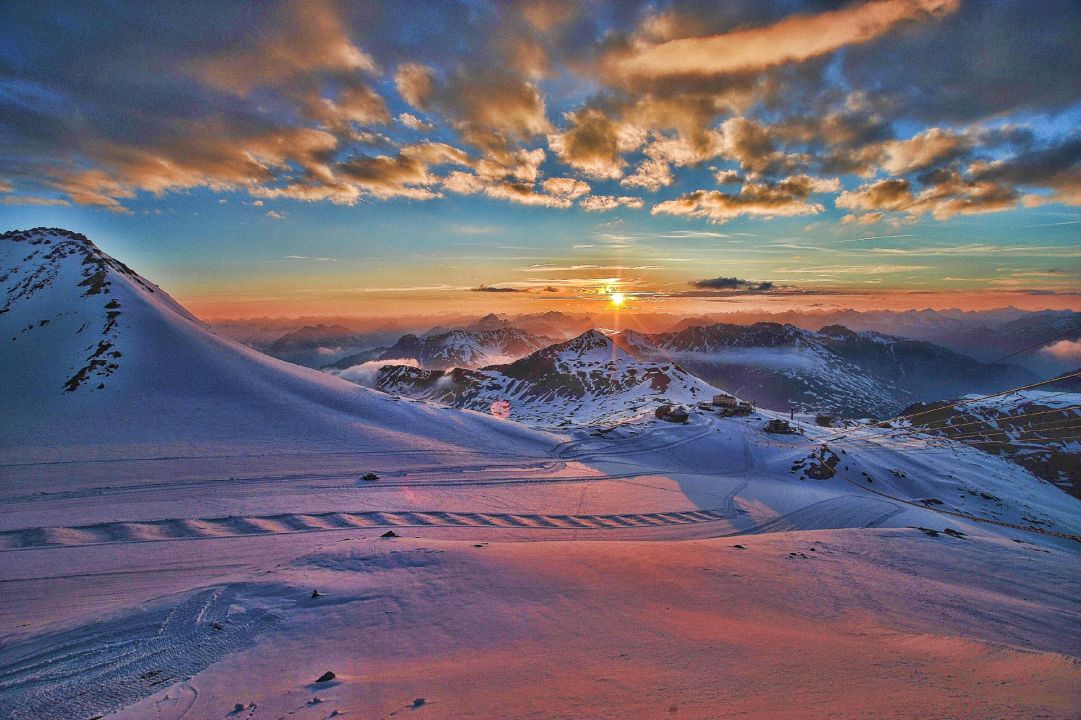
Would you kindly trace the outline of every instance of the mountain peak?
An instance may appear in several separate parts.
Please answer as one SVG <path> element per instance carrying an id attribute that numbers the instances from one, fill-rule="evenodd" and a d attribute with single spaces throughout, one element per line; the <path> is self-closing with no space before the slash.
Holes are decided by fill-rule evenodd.
<path id="1" fill-rule="evenodd" d="M 592 328 L 561 345 L 567 349 L 585 350 L 594 349 L 606 349 L 611 347 L 614 341 L 598 329 Z"/>

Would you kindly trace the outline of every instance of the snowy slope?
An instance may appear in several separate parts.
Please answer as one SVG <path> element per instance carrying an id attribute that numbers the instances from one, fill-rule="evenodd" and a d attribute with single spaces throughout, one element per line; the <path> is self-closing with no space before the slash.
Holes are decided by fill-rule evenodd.
<path id="1" fill-rule="evenodd" d="M 1023 466 L 1039 477 L 1058 485 L 1075 496 L 1081 498 L 1081 393 L 1064 390 L 1025 390 L 991 398 L 983 398 L 949 407 L 954 403 L 918 404 L 906 409 L 903 414 L 915 416 L 903 426 L 921 433 L 953 439 Z"/>
<path id="2" fill-rule="evenodd" d="M 427 446 L 444 442 L 469 443 L 485 433 L 495 433 L 511 442 L 548 443 L 524 429 L 485 417 L 399 401 L 315 371 L 286 364 L 216 335 L 161 290 L 101 251 L 82 235 L 52 228 L 0 234 L 0 365 L 4 373 L 0 399 L 0 444 L 7 448 L 82 446 L 92 451 L 99 445 L 342 443 L 358 446 L 410 443 Z"/>
<path id="3" fill-rule="evenodd" d="M 671 362 L 641 362 L 617 347 L 610 338 L 594 329 L 569 341 L 549 346 L 512 363 L 486 367 L 476 370 L 433 371 L 402 365 L 383 367 L 374 378 L 375 387 L 390 394 L 419 398 L 482 411 L 503 408 L 510 418 L 538 427 L 559 428 L 593 425 L 611 425 L 649 416 L 662 403 L 690 404 L 711 399 L 716 390 Z"/>
<path id="4" fill-rule="evenodd" d="M 393 398 L 263 356 L 212 334 L 156 288 L 69 232 L 2 235 L 0 502 L 0 717 L 53 719 L 413 717 L 451 718 L 604 717 L 910 718 L 1074 717 L 1081 702 L 1078 546 L 1081 503 L 1018 465 L 959 443 L 872 426 L 836 430 L 797 424 L 797 435 L 765 433 L 770 410 L 732 419 L 696 409 L 685 426 L 655 421 L 546 434 L 488 416 Z M 502 366 L 458 374 L 479 377 L 476 387 L 539 413 L 557 408 L 573 421 L 619 415 L 636 403 L 697 397 L 712 390 L 671 363 L 631 358 L 598 332 Z"/>

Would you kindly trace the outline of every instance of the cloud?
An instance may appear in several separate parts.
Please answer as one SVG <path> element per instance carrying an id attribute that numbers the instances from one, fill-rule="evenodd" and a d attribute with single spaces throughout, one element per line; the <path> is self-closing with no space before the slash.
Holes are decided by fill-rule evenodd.
<path id="1" fill-rule="evenodd" d="M 569 126 L 564 132 L 551 134 L 548 138 L 549 146 L 563 162 L 589 177 L 599 179 L 612 179 L 621 177 L 625 163 L 621 155 L 638 147 L 644 138 L 636 129 L 616 122 L 600 109 L 588 107 L 567 115 Z"/>
<path id="2" fill-rule="evenodd" d="M 958 156 L 970 146 L 971 138 L 937 128 L 931 128 L 906 140 L 892 140 L 882 144 L 883 159 L 881 165 L 885 171 L 893 175 L 902 175 L 916 170 L 920 170 Z"/>
<path id="3" fill-rule="evenodd" d="M 1036 8 L 1025 2 L 963 2 L 955 13 L 940 18 L 932 32 L 897 32 L 885 42 L 851 46 L 841 59 L 840 72 L 852 87 L 873 88 L 879 96 L 893 98 L 912 120 L 954 123 L 976 121 L 1021 111 L 1054 112 L 1078 103 L 1077 77 L 1081 75 L 1081 54 L 1076 52 L 1076 29 L 1081 21 L 1081 5 L 1074 0 L 1045 0 Z"/>
<path id="4" fill-rule="evenodd" d="M 361 364 L 355 365 L 343 370 L 330 371 L 341 378 L 366 387 L 375 387 L 378 380 L 379 371 L 384 367 L 390 365 L 396 365 L 420 368 L 419 362 L 413 358 L 403 358 L 399 359 L 393 359 L 370 361 Z"/>
<path id="5" fill-rule="evenodd" d="M 553 129 L 547 118 L 545 99 L 539 88 L 533 83 L 506 71 L 495 68 L 461 68 L 444 83 L 435 85 L 428 107 L 442 112 L 457 129 L 463 141 L 491 155 L 494 160 L 501 161 L 515 143 L 530 140 Z"/>
<path id="6" fill-rule="evenodd" d="M 351 41 L 342 20 L 331 3 L 315 0 L 302 5 L 284 6 L 280 14 L 270 14 L 270 21 L 248 45 L 231 48 L 219 54 L 192 61 L 191 66 L 202 79 L 212 86 L 242 95 L 261 85 L 276 85 L 316 71 L 331 70 L 353 73 L 375 72 L 377 68 L 373 59 Z"/>
<path id="7" fill-rule="evenodd" d="M 977 181 L 964 177 L 955 171 L 941 170 L 927 176 L 924 189 L 914 193 L 910 182 L 902 178 L 890 178 L 867 184 L 851 191 L 843 191 L 834 202 L 838 208 L 859 211 L 893 211 L 906 213 L 914 217 L 929 213 L 936 219 L 945 220 L 959 214 L 976 214 L 999 211 L 1015 207 L 1020 195 L 1011 188 L 989 181 Z M 862 216 L 854 221 L 863 222 Z"/>
<path id="8" fill-rule="evenodd" d="M 824 208 L 821 204 L 807 201 L 811 193 L 832 191 L 839 188 L 839 180 L 816 178 L 804 175 L 795 175 L 776 183 L 746 183 L 737 196 L 714 190 L 700 190 L 685 194 L 676 199 L 662 202 L 654 206 L 651 211 L 652 215 L 666 214 L 702 218 L 718 224 L 742 216 L 768 217 L 810 215 L 823 212 Z"/>
<path id="9" fill-rule="evenodd" d="M 266 217 L 273 220 L 280 220 L 285 219 L 286 213 L 273 210 L 270 210 L 265 213 Z"/>
<path id="10" fill-rule="evenodd" d="M 61 198 L 44 197 L 31 195 L 5 194 L 0 200 L 0 204 L 7 205 L 59 206 L 68 206 L 72 204 L 68 201 Z"/>
<path id="11" fill-rule="evenodd" d="M 400 113 L 397 118 L 400 123 L 404 126 L 414 130 L 431 130 L 434 126 L 430 123 L 426 122 L 411 113 Z"/>
<path id="12" fill-rule="evenodd" d="M 426 110 L 433 95 L 433 85 L 434 69 L 419 63 L 406 63 L 398 67 L 394 75 L 394 81 L 398 94 L 408 103 L 419 110 Z"/>
<path id="13" fill-rule="evenodd" d="M 480 286 L 470 289 L 474 292 L 495 293 L 516 293 L 529 292 L 529 290 L 524 288 L 480 285 Z"/>
<path id="14" fill-rule="evenodd" d="M 1073 362 L 1081 361 L 1081 340 L 1074 340 L 1064 339 L 1051 344 L 1044 348 L 1040 351 L 1061 360 Z"/>
<path id="15" fill-rule="evenodd" d="M 836 207 L 852 210 L 905 210 L 915 202 L 915 198 L 911 190 L 911 184 L 908 180 L 901 178 L 891 178 L 878 181 L 861 186 L 855 190 L 842 192 L 835 201 Z"/>
<path id="16" fill-rule="evenodd" d="M 432 200 L 449 195 L 477 195 L 528 206 L 599 211 L 641 202 L 613 192 L 614 183 L 637 194 L 675 188 L 652 212 L 710 219 L 819 214 L 829 203 L 809 195 L 836 191 L 844 222 L 899 224 L 1054 203 L 1081 204 L 1080 137 L 1056 111 L 1081 102 L 1081 60 L 1072 29 L 1081 19 L 1081 6 L 1069 0 L 1047 0 L 1036 13 L 1022 3 L 961 3 L 956 0 L 854 0 L 848 3 L 688 3 L 620 5 L 619 12 L 586 12 L 576 3 L 437 4 L 412 17 L 321 0 L 300 4 L 268 0 L 256 14 L 240 6 L 175 5 L 167 14 L 145 7 L 120 15 L 44 6 L 4 15 L 12 38 L 0 89 L 3 182 L 21 193 L 3 203 L 66 202 L 126 212 L 145 192 L 156 196 L 195 189 L 344 204 L 396 198 Z M 800 190 L 791 178 L 851 174 L 861 179 Z M 702 185 L 711 172 L 718 186 Z"/>
<path id="17" fill-rule="evenodd" d="M 758 282 L 745 280 L 733 277 L 717 277 L 708 279 L 694 280 L 689 283 L 698 290 L 716 290 L 732 292 L 739 292 L 743 294 L 758 293 L 766 293 L 775 290 L 774 283 L 768 281 Z"/>
<path id="18" fill-rule="evenodd" d="M 733 31 L 710 36 L 679 38 L 655 44 L 640 41 L 629 48 L 611 53 L 603 62 L 611 76 L 627 81 L 637 78 L 655 79 L 668 77 L 705 76 L 751 72 L 786 63 L 802 61 L 829 53 L 849 45 L 867 42 L 892 30 L 903 22 L 928 20 L 956 10 L 960 0 L 874 0 L 814 15 L 796 15 L 767 26 Z"/>
<path id="19" fill-rule="evenodd" d="M 644 201 L 640 198 L 628 196 L 595 195 L 583 197 L 579 202 L 579 206 L 583 209 L 589 212 L 600 212 L 613 210 L 621 207 L 625 207 L 639 209 L 643 207 Z"/>
<path id="20" fill-rule="evenodd" d="M 424 142 L 402 148 L 396 156 L 382 155 L 378 156 L 356 155 L 337 166 L 337 172 L 344 180 L 366 193 L 380 198 L 405 197 L 416 199 L 427 199 L 438 195 L 429 188 L 440 180 L 431 172 L 432 166 L 453 165 L 469 165 L 469 158 L 463 151 L 443 143 Z"/>
<path id="21" fill-rule="evenodd" d="M 570 199 L 575 199 L 585 194 L 590 192 L 591 188 L 589 184 L 572 178 L 560 177 L 545 180 L 542 184 L 543 189 L 549 194 Z"/>
<path id="22" fill-rule="evenodd" d="M 1005 159 L 976 164 L 972 172 L 977 181 L 1051 189 L 1053 194 L 1043 197 L 1026 197 L 1027 204 L 1034 205 L 1049 202 L 1060 202 L 1073 205 L 1081 205 L 1081 133 L 1074 133 L 1061 141 L 1041 148 L 1034 148 Z"/>

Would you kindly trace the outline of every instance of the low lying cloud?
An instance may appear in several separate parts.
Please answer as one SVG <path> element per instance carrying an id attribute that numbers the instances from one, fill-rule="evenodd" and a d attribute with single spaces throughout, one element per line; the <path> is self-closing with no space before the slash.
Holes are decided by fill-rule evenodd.
<path id="1" fill-rule="evenodd" d="M 366 387 L 375 387 L 377 383 L 379 370 L 387 365 L 403 365 L 420 369 L 420 363 L 411 357 L 402 359 L 397 359 L 370 361 L 350 367 L 345 370 L 331 372 L 341 378 Z"/>
<path id="2" fill-rule="evenodd" d="M 1052 356 L 1060 360 L 1072 362 L 1081 362 L 1081 340 L 1074 340 L 1064 339 L 1051 344 L 1042 349 L 1041 352 Z"/>

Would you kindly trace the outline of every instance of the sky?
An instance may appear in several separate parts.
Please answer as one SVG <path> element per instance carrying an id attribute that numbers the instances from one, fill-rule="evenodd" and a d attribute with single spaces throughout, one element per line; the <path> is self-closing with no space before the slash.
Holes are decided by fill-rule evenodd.
<path id="1" fill-rule="evenodd" d="M 628 311 L 719 312 L 745 308 L 1081 308 L 1081 4 L 1075 1 L 857 0 L 850 2 L 332 2 L 4 2 L 0 14 L 0 230 L 53 225 L 82 232 L 206 318 L 317 315 L 402 315 L 447 312 L 589 311 L 610 306 L 619 291 Z"/>

